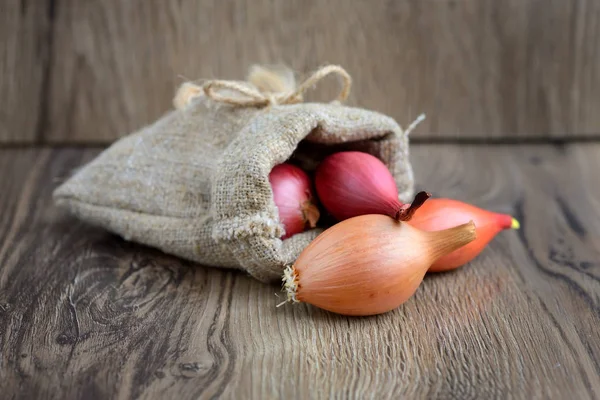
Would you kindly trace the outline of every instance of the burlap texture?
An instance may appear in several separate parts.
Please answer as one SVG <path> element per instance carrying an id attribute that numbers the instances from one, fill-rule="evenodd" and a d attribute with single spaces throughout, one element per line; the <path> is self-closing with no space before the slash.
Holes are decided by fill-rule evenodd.
<path id="1" fill-rule="evenodd" d="M 372 111 L 337 104 L 309 103 L 255 107 L 229 105 L 201 95 L 192 99 L 186 106 L 168 113 L 154 123 L 117 141 L 58 188 L 54 194 L 55 202 L 83 220 L 106 229 L 123 237 L 208 266 L 243 269 L 262 282 L 280 280 L 284 266 L 291 264 L 322 228 L 313 229 L 282 241 L 283 230 L 273 198 L 268 176 L 273 167 L 290 159 L 311 172 L 324 156 L 334 151 L 356 149 L 375 155 L 387 165 L 396 180 L 402 201 L 409 201 L 413 194 L 413 174 L 409 160 L 408 137 L 392 118 Z"/>

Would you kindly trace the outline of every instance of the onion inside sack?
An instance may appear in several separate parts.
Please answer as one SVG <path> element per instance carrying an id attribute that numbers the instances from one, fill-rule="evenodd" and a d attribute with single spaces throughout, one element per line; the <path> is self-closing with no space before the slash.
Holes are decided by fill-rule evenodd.
<path id="1" fill-rule="evenodd" d="M 477 235 L 473 222 L 434 232 L 424 231 L 384 215 L 365 215 L 345 220 L 326 230 L 310 243 L 299 256 L 293 266 L 287 267 L 284 272 L 283 283 L 289 302 L 305 302 L 326 310 L 344 315 L 361 316 L 380 314 L 394 309 L 403 303 L 415 293 L 430 266 L 441 257 L 475 240 Z"/>
<path id="2" fill-rule="evenodd" d="M 375 214 L 386 215 L 398 220 L 408 220 L 419 205 L 413 202 L 413 208 L 409 211 L 409 205 L 400 202 L 397 186 L 394 178 L 384 163 L 376 157 L 369 154 L 357 151 L 336 152 L 325 158 L 319 165 L 315 174 L 315 187 L 321 203 L 332 216 L 339 221 L 362 215 Z"/>
<path id="3" fill-rule="evenodd" d="M 284 225 L 285 233 L 282 239 L 288 238 L 309 228 L 315 228 L 320 217 L 320 212 L 314 201 L 313 193 L 309 176 L 300 168 L 291 164 L 284 163 L 278 165 L 273 168 L 269 175 L 269 180 L 273 193 L 274 202 L 277 207 L 280 221 Z"/>

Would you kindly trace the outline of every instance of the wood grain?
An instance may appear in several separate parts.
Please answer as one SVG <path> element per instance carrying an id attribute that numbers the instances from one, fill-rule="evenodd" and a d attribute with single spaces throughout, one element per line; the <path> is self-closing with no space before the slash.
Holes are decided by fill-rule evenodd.
<path id="1" fill-rule="evenodd" d="M 522 230 L 501 233 L 475 261 L 455 272 L 429 275 L 414 297 L 398 309 L 384 315 L 366 318 L 346 318 L 304 305 L 277 307 L 279 287 L 264 285 L 240 273 L 204 268 L 120 239 L 62 214 L 50 204 L 52 187 L 97 154 L 98 150 L 0 150 L 0 345 L 0 387 L 5 399 L 201 398 L 343 398 L 347 399 L 452 398 L 594 399 L 600 397 L 600 177 L 600 144 L 560 146 L 413 146 L 412 155 L 418 184 L 437 195 L 463 199 L 494 210 L 513 213 L 522 221 Z"/>
<path id="2" fill-rule="evenodd" d="M 0 6 L 0 143 L 30 143 L 38 140 L 41 135 L 41 124 L 45 121 L 50 75 L 50 59 L 52 51 L 52 25 L 53 9 L 50 1 L 2 0 Z"/>
<path id="3" fill-rule="evenodd" d="M 355 0 L 334 0 L 323 3 L 315 0 L 260 0 L 252 1 L 184 0 L 179 1 L 141 0 L 122 1 L 58 0 L 53 28 L 54 40 L 46 140 L 53 142 L 108 142 L 150 123 L 169 109 L 175 89 L 185 79 L 241 79 L 253 63 L 286 63 L 303 75 L 326 63 L 342 64 L 355 79 L 350 104 L 387 113 L 405 127 L 423 111 L 429 117 L 414 133 L 415 138 L 497 138 L 590 137 L 600 134 L 600 2 L 585 0 L 446 0 L 393 0 L 370 2 Z M 318 88 L 308 99 L 326 101 L 332 98 L 337 83 L 332 79 Z"/>

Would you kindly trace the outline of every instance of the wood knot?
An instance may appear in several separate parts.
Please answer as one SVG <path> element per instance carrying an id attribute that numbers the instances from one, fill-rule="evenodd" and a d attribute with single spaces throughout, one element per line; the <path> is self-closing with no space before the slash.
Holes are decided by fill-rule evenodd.
<path id="1" fill-rule="evenodd" d="M 68 345 L 72 345 L 76 343 L 76 338 L 74 338 L 64 333 L 62 333 L 58 335 L 56 339 L 56 343 L 62 346 Z"/>
<path id="2" fill-rule="evenodd" d="M 201 362 L 190 362 L 186 363 L 181 363 L 178 365 L 181 375 L 188 378 L 196 377 L 205 373 L 210 370 L 211 366 L 212 365 Z"/>

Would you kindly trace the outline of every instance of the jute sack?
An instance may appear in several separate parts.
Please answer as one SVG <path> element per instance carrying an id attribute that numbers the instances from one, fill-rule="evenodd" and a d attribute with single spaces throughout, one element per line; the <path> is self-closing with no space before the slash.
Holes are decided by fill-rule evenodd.
<path id="1" fill-rule="evenodd" d="M 292 263 L 303 249 L 322 231 L 321 227 L 281 240 L 284 231 L 279 219 L 268 178 L 270 170 L 276 165 L 290 160 L 311 172 L 326 155 L 339 150 L 360 150 L 376 156 L 386 164 L 396 179 L 402 201 L 409 201 L 413 194 L 413 174 L 409 159 L 408 136 L 392 118 L 372 111 L 341 105 L 350 92 L 351 78 L 340 66 L 328 66 L 321 68 L 297 87 L 292 72 L 282 67 L 252 67 L 247 81 L 209 81 L 200 86 L 188 82 L 181 86 L 174 100 L 175 108 L 154 123 L 117 141 L 87 165 L 80 169 L 53 193 L 56 203 L 84 221 L 104 228 L 129 240 L 150 246 L 180 257 L 214 267 L 243 269 L 261 282 L 280 280 L 284 267 Z M 336 74 L 342 78 L 342 89 L 337 100 L 331 103 L 303 103 L 303 93 L 328 74 Z"/>

